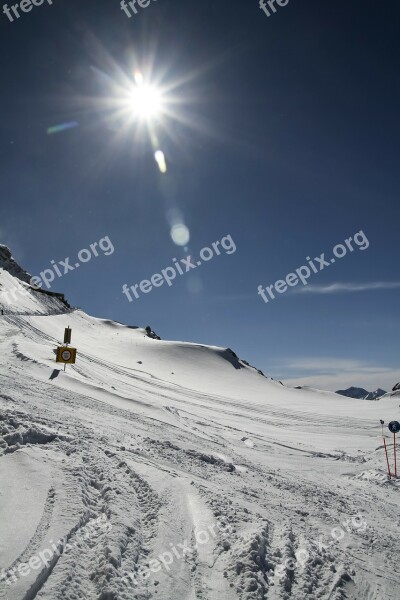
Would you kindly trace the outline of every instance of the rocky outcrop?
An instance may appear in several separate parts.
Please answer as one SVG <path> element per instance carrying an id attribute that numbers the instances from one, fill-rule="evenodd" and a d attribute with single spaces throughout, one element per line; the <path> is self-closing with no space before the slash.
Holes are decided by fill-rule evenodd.
<path id="1" fill-rule="evenodd" d="M 17 264 L 12 256 L 11 252 L 7 246 L 0 244 L 0 267 L 7 271 L 13 276 L 29 284 L 32 277 Z"/>
<path id="2" fill-rule="evenodd" d="M 359 399 L 370 400 L 377 400 L 388 392 L 380 388 L 372 392 L 369 392 L 363 388 L 351 387 L 345 390 L 340 390 L 336 391 L 336 393 L 347 397 Z"/>

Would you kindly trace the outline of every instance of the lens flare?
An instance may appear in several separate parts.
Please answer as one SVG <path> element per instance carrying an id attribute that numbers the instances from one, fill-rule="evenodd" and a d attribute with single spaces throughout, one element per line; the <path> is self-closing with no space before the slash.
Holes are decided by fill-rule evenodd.
<path id="1" fill-rule="evenodd" d="M 66 130 L 74 128 L 78 126 L 78 122 L 74 121 L 70 122 L 69 122 L 50 127 L 47 130 L 47 134 L 50 135 L 62 132 Z"/>
<path id="2" fill-rule="evenodd" d="M 138 86 L 142 86 L 144 82 L 144 78 L 142 73 L 139 71 L 135 71 L 134 77 L 135 81 Z"/>
<path id="3" fill-rule="evenodd" d="M 163 174 L 167 172 L 167 166 L 164 153 L 160 150 L 157 150 L 154 155 L 160 171 Z"/>
<path id="4" fill-rule="evenodd" d="M 190 234 L 189 230 L 185 224 L 181 223 L 173 226 L 170 233 L 172 239 L 175 244 L 179 246 L 186 246 L 190 239 Z"/>

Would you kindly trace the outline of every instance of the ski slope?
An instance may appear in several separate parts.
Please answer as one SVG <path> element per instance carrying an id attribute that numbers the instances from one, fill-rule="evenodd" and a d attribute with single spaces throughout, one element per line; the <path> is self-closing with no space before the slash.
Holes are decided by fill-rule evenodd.
<path id="1" fill-rule="evenodd" d="M 124 600 L 156 598 L 160 600 L 286 600 L 399 599 L 399 482 L 387 481 L 380 421 L 399 419 L 400 393 L 389 394 L 377 401 L 366 402 L 312 389 L 291 389 L 266 377 L 237 358 L 229 349 L 152 339 L 145 330 L 90 316 L 79 310 L 70 310 L 59 300 L 31 290 L 25 273 L 7 256 L 0 261 L 0 305 L 6 312 L 0 319 L 0 574 L 0 600 Z M 61 343 L 65 327 L 72 327 L 72 345 L 78 348 L 77 364 L 64 371 L 55 361 L 55 348 Z M 386 438 L 392 459 L 392 439 Z"/>

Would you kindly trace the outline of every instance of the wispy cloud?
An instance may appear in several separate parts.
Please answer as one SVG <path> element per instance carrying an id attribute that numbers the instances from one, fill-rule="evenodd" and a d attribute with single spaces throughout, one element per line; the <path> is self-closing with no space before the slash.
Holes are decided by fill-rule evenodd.
<path id="1" fill-rule="evenodd" d="M 357 387 L 361 387 L 369 391 L 373 391 L 379 387 L 391 392 L 393 387 L 400 379 L 400 369 L 386 370 L 383 374 L 381 369 L 374 370 L 372 367 L 368 372 L 334 373 L 324 375 L 318 374 L 312 376 L 281 379 L 284 383 L 290 386 L 306 386 L 323 390 L 336 391 L 340 389 L 346 389 L 353 386 Z"/>
<path id="2" fill-rule="evenodd" d="M 275 378 L 279 379 L 292 386 L 307 386 L 334 391 L 352 386 L 361 387 L 371 391 L 380 387 L 390 391 L 395 384 L 400 380 L 400 370 L 357 360 L 325 357 L 309 357 L 305 358 L 283 361 L 273 369 Z"/>
<path id="3" fill-rule="evenodd" d="M 302 288 L 297 288 L 295 291 L 299 293 L 329 294 L 350 293 L 377 290 L 385 290 L 400 289 L 400 282 L 369 282 L 365 283 L 335 283 L 327 285 L 309 285 Z"/>
<path id="4" fill-rule="evenodd" d="M 295 359 L 284 364 L 285 369 L 292 372 L 295 371 L 319 373 L 336 372 L 340 371 L 342 372 L 369 371 L 371 368 L 371 364 L 361 361 L 349 359 L 343 359 L 332 357 L 309 357 L 311 358 Z M 374 370 L 380 370 L 384 372 L 391 369 L 384 367 L 374 367 Z"/>

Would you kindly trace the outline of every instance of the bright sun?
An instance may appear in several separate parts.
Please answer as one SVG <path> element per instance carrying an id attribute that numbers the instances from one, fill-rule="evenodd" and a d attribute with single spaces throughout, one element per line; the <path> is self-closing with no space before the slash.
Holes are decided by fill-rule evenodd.
<path id="1" fill-rule="evenodd" d="M 134 117 L 141 119 L 150 120 L 156 118 L 162 114 L 162 97 L 160 91 L 152 85 L 140 84 L 134 89 L 130 95 L 129 101 Z"/>
<path id="2" fill-rule="evenodd" d="M 116 67 L 114 77 L 94 66 L 92 68 L 104 90 L 102 98 L 95 96 L 95 108 L 104 110 L 104 121 L 116 132 L 113 143 L 118 143 L 125 135 L 132 136 L 135 143 L 148 138 L 152 146 L 154 159 L 160 172 L 164 174 L 168 172 L 168 159 L 162 148 L 163 141 L 166 135 L 177 143 L 178 139 L 174 130 L 170 125 L 170 121 L 175 121 L 194 130 L 201 130 L 201 126 L 193 117 L 189 119 L 184 110 L 184 106 L 191 101 L 176 92 L 190 82 L 196 75 L 186 75 L 174 81 L 165 82 L 164 77 L 153 77 L 152 68 L 148 69 L 145 76 L 137 67 L 131 75 Z"/>

